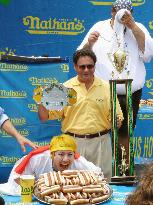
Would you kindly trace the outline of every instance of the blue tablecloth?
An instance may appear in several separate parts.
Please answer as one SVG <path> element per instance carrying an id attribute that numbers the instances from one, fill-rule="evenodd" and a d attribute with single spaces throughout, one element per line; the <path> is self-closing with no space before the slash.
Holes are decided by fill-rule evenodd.
<path id="1" fill-rule="evenodd" d="M 112 198 L 108 201 L 103 204 L 109 205 L 123 205 L 125 201 L 126 196 L 135 189 L 135 187 L 129 186 L 120 186 L 112 185 L 111 188 L 112 186 L 113 193 Z M 2 197 L 3 197 L 6 203 L 6 205 L 20 205 L 22 204 L 20 200 L 20 197 L 10 196 L 3 195 Z M 44 203 L 39 202 L 35 199 L 33 199 L 33 203 L 30 204 L 35 205 L 39 205 Z M 102 204 L 104 203 L 100 203 Z"/>

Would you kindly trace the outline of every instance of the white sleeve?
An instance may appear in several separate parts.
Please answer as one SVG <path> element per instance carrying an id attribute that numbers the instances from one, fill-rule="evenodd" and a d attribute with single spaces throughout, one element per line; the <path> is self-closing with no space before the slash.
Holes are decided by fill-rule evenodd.
<path id="1" fill-rule="evenodd" d="M 145 33 L 145 50 L 143 55 L 142 52 L 140 53 L 145 63 L 146 62 L 150 62 L 150 61 L 153 56 L 153 40 L 150 35 L 148 31 L 141 23 L 137 23 L 137 24 L 141 30 Z"/>
<path id="2" fill-rule="evenodd" d="M 100 168 L 96 166 L 91 162 L 87 161 L 84 157 L 80 156 L 78 159 L 74 160 L 74 169 L 79 170 L 88 170 L 97 172 L 101 172 L 101 168 Z"/>
<path id="3" fill-rule="evenodd" d="M 91 33 L 95 31 L 96 31 L 100 32 L 99 31 L 100 26 L 101 22 L 102 21 L 98 22 L 97 23 L 93 25 L 84 38 L 82 42 L 78 47 L 77 50 L 82 49 L 84 45 L 88 42 L 88 38 Z"/>
<path id="4" fill-rule="evenodd" d="M 0 106 L 0 128 L 2 126 L 5 121 L 9 119 L 7 115 L 4 113 L 4 108 L 3 110 Z"/>
<path id="5" fill-rule="evenodd" d="M 145 46 L 144 59 L 145 62 L 150 62 L 150 61 L 153 57 L 153 39 L 151 38 L 146 38 L 145 42 Z"/>

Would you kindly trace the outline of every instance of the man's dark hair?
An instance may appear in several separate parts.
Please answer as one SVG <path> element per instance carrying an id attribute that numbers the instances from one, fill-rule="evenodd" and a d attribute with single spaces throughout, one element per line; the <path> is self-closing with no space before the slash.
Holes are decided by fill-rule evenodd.
<path id="1" fill-rule="evenodd" d="M 73 55 L 73 63 L 76 64 L 77 64 L 79 58 L 84 56 L 88 56 L 91 57 L 94 62 L 94 65 L 96 63 L 97 59 L 95 54 L 91 49 L 83 48 L 84 49 L 77 50 Z"/>

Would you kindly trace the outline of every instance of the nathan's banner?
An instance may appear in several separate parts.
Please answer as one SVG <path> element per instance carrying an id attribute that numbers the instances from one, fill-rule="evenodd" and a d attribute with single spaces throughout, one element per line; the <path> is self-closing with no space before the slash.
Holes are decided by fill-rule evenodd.
<path id="1" fill-rule="evenodd" d="M 24 136 L 41 146 L 45 145 L 49 143 L 52 136 L 55 135 L 60 134 L 60 121 L 49 121 L 45 123 L 40 122 L 37 111 L 38 111 L 38 107 L 33 98 L 33 93 L 34 89 L 38 86 L 46 86 L 52 83 L 62 83 L 68 79 L 69 67 L 69 58 L 52 57 L 54 58 L 46 57 L 40 57 L 36 58 L 34 57 L 12 56 L 6 55 L 1 58 L 0 64 L 0 77 L 1 81 L 0 86 L 0 106 L 4 108 L 10 119 L 19 132 Z M 0 167 L 8 167 L 13 165 L 16 161 L 19 158 L 23 155 L 22 151 L 19 145 L 15 139 L 7 134 L 1 130 L 0 133 L 0 140 L 1 144 L 0 149 Z M 31 150 L 27 147 L 27 152 Z"/>
<path id="2" fill-rule="evenodd" d="M 137 118 L 136 128 L 134 134 L 134 149 L 135 163 L 137 163 L 137 164 L 149 162 L 153 160 L 153 122 L 152 124 L 153 118 L 153 107 L 151 106 L 146 105 L 142 105 L 139 110 L 139 112 Z"/>

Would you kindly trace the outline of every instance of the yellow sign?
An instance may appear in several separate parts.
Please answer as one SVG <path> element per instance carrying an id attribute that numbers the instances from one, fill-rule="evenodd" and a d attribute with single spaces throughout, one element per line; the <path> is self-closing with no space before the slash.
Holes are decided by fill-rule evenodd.
<path id="1" fill-rule="evenodd" d="M 144 158 L 152 158 L 153 154 L 153 138 L 152 136 L 148 137 L 147 137 L 137 136 L 139 137 L 134 137 L 134 156 L 139 158 L 141 156 Z"/>
<path id="2" fill-rule="evenodd" d="M 0 156 L 0 163 L 3 165 L 13 165 L 18 159 L 19 161 L 19 158 L 14 156 L 10 157 L 4 156 Z"/>
<path id="3" fill-rule="evenodd" d="M 59 81 L 55 78 L 51 78 L 47 77 L 47 78 L 44 77 L 40 78 L 33 76 L 32 76 L 28 79 L 31 84 L 31 85 L 36 86 L 41 86 L 48 85 L 52 83 L 56 83 Z"/>
<path id="4" fill-rule="evenodd" d="M 108 6 L 112 5 L 114 1 L 102 1 L 94 0 L 92 1 L 88 1 L 95 6 Z M 133 6 L 140 6 L 144 4 L 145 2 L 145 0 L 133 0 L 132 3 Z"/>
<path id="5" fill-rule="evenodd" d="M 0 71 L 4 71 L 2 72 L 6 71 L 5 72 L 11 71 L 12 73 L 12 71 L 17 72 L 24 72 L 28 71 L 28 66 L 23 64 L 18 64 L 4 63 L 0 63 Z"/>
<path id="6" fill-rule="evenodd" d="M 9 91 L 5 90 L 0 90 L 0 98 L 27 98 L 27 93 L 24 91 L 23 90 L 21 91 L 7 90 Z"/>
<path id="7" fill-rule="evenodd" d="M 63 19 L 51 18 L 43 20 L 36 16 L 36 17 L 31 16 L 27 16 L 23 18 L 23 25 L 27 27 L 27 30 L 26 30 L 29 34 L 33 34 L 38 35 L 43 34 L 66 35 L 77 35 L 84 32 L 85 30 L 83 23 L 84 23 L 84 20 L 80 20 L 76 18 L 72 19 L 67 19 L 61 18 Z"/>

